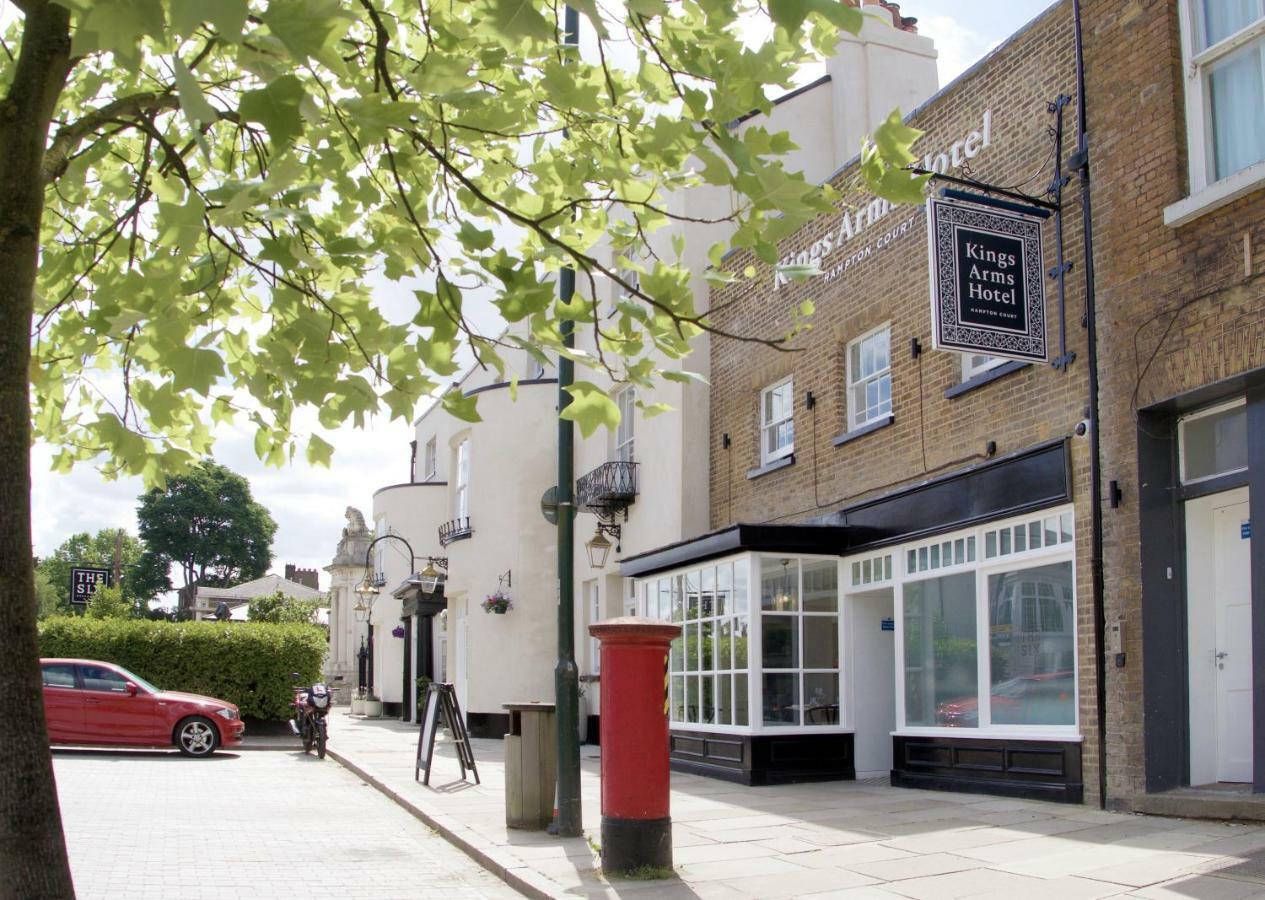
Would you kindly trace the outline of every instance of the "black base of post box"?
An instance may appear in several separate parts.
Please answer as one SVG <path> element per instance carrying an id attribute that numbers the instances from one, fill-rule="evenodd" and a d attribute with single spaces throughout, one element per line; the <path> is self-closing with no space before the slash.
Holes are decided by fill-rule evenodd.
<path id="1" fill-rule="evenodd" d="M 601 822 L 601 847 L 602 865 L 604 872 L 615 874 L 629 873 L 645 867 L 672 869 L 671 817 L 651 820 L 636 820 L 603 816 Z"/>

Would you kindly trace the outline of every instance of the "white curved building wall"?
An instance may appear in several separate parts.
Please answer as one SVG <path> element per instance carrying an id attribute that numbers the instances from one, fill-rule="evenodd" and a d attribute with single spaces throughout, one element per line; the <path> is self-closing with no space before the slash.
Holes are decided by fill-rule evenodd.
<path id="1" fill-rule="evenodd" d="M 468 441 L 470 482 L 469 514 L 471 535 L 448 544 L 449 578 L 446 587 L 450 626 L 448 652 L 465 710 L 471 716 L 504 715 L 503 703 L 526 700 L 550 700 L 553 696 L 553 665 L 556 643 L 556 527 L 547 523 L 540 510 L 541 496 L 556 483 L 556 383 L 520 384 L 516 403 L 505 385 L 480 390 L 478 408 L 482 421 L 453 432 L 449 441 L 450 465 L 454 464 L 460 443 Z M 481 602 L 500 587 L 512 597 L 513 608 L 504 615 L 484 612 Z M 450 484 L 450 502 L 456 485 Z"/>

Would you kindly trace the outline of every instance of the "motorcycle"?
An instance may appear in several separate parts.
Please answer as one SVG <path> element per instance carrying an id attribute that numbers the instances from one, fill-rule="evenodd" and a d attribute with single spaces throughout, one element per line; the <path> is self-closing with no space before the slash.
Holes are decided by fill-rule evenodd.
<path id="1" fill-rule="evenodd" d="M 289 720 L 289 724 L 294 734 L 301 738 L 305 755 L 315 746 L 319 760 L 326 756 L 327 730 L 327 717 L 332 701 L 332 693 L 326 685 L 318 682 L 308 687 L 296 689 L 294 701 L 295 717 Z M 300 677 L 298 673 L 292 673 L 292 679 L 298 681 Z"/>

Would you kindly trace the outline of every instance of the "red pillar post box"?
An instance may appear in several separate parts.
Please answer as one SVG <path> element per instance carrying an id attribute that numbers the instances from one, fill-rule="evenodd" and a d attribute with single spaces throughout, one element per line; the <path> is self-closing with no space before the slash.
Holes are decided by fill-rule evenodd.
<path id="1" fill-rule="evenodd" d="M 666 663 L 670 642 L 682 632 L 680 626 L 642 617 L 622 617 L 589 626 L 590 634 L 601 641 L 601 851 L 603 868 L 611 873 L 627 872 L 641 867 L 672 868 L 672 850 L 669 787 L 669 741 L 666 702 Z"/>

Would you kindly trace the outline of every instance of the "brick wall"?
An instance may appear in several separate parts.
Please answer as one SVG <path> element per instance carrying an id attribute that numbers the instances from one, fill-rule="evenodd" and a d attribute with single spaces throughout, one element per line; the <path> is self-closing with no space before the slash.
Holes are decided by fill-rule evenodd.
<path id="1" fill-rule="evenodd" d="M 797 522 L 985 461 L 990 440 L 999 456 L 1072 433 L 1087 404 L 1080 212 L 1078 192 L 1071 188 L 1066 194 L 1064 249 L 1075 267 L 1067 283 L 1067 338 L 1076 360 L 1065 373 L 1039 363 L 949 400 L 944 391 L 962 381 L 960 356 L 931 350 L 927 240 L 923 210 L 897 206 L 821 261 L 822 270 L 835 275 L 775 287 L 770 267 L 741 252 L 726 261 L 739 280 L 712 293 L 715 323 L 729 333 L 770 338 L 789 332 L 795 311 L 806 300 L 816 306 L 809 330 L 793 338 L 790 351 L 731 339 L 712 340 L 711 523 L 715 529 L 737 522 Z M 1076 92 L 1070 2 L 1054 7 L 917 111 L 910 123 L 926 133 L 915 148 L 919 157 L 945 150 L 981 126 L 985 110 L 991 110 L 991 143 L 970 161 L 970 174 L 981 180 L 1042 194 L 1052 180 L 1049 100 Z M 1097 756 L 1092 594 L 1089 575 L 1088 442 L 1072 441 L 1074 503 L 1076 508 L 1080 709 L 1086 802 L 1097 802 Z M 891 322 L 893 425 L 836 447 L 831 439 L 845 431 L 845 348 L 849 341 L 886 322 Z M 758 402 L 760 389 L 794 373 L 795 464 L 750 480 L 746 473 L 759 465 Z M 812 252 L 814 244 L 840 231 L 839 213 L 821 218 L 781 244 L 783 257 Z M 863 212 L 871 200 L 853 164 L 830 182 L 841 195 L 840 211 Z M 1047 286 L 1047 325 L 1052 357 L 1058 353 L 1059 315 L 1056 287 Z M 1065 154 L 1074 147 L 1075 104 L 1067 108 Z M 1045 226 L 1046 266 L 1055 265 L 1054 227 Z M 909 343 L 916 337 L 923 355 L 912 359 Z M 814 393 L 816 408 L 806 409 L 805 392 Z M 754 279 L 741 276 L 748 265 L 756 268 Z"/>
<path id="2" fill-rule="evenodd" d="M 1160 0 L 1084 0 L 1089 127 L 1092 141 L 1097 308 L 1101 346 L 1100 385 L 1104 479 L 1119 479 L 1124 493 L 1120 508 L 1104 510 L 1107 619 L 1125 615 L 1128 667 L 1108 669 L 1108 797 L 1126 807 L 1144 791 L 1142 679 L 1143 667 L 1137 479 L 1137 410 L 1231 376 L 1265 366 L 1265 283 L 1259 263 L 1245 265 L 1244 236 L 1258 248 L 1265 239 L 1265 203 L 1259 191 L 1177 229 L 1163 225 L 1163 209 L 1188 195 L 1183 78 L 1177 4 Z"/>

